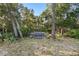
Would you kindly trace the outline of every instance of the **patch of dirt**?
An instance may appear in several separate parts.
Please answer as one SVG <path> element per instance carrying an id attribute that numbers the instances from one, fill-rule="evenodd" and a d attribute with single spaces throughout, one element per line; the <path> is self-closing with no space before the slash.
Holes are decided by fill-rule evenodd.
<path id="1" fill-rule="evenodd" d="M 20 40 L 13 43 L 0 43 L 0 56 L 44 56 L 42 55 L 47 56 L 79 56 L 79 40 L 71 38 L 63 38 L 63 40 L 57 41 L 58 40 L 54 41 L 53 39 L 34 39 L 27 38 Z"/>

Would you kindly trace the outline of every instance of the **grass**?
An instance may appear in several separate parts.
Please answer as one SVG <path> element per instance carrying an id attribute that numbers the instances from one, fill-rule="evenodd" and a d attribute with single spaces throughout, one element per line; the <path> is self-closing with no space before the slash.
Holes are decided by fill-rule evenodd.
<path id="1" fill-rule="evenodd" d="M 50 55 L 54 56 L 58 55 L 62 56 L 60 55 L 64 56 L 63 55 L 65 56 L 66 54 L 66 56 L 73 55 L 79 55 L 79 40 L 74 39 L 70 38 L 63 38 L 63 40 L 57 41 L 59 40 L 55 41 L 52 39 L 45 39 L 47 38 L 42 39 L 38 39 L 28 38 L 23 38 L 25 39 L 16 40 L 18 41 L 12 43 L 6 42 L 8 43 L 3 42 L 5 43 L 0 43 L 0 55 L 3 55 L 8 56 L 6 55 L 13 56 L 44 56 L 42 55 L 47 56 L 52 56 Z"/>

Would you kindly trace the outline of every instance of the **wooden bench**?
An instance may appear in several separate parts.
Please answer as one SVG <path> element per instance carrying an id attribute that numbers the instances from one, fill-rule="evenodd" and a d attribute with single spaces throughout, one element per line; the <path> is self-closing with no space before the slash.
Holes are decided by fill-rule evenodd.
<path id="1" fill-rule="evenodd" d="M 34 32 L 30 34 L 30 37 L 33 38 L 40 39 L 44 38 L 45 35 L 44 32 Z"/>

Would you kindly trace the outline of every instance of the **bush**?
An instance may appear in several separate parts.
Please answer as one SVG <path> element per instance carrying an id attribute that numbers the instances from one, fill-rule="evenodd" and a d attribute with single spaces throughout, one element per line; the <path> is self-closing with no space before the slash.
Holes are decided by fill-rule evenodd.
<path id="1" fill-rule="evenodd" d="M 58 32 L 56 34 L 56 39 L 58 40 L 62 40 L 62 34 Z"/>
<path id="2" fill-rule="evenodd" d="M 74 38 L 79 39 L 79 29 L 71 29 L 71 30 L 67 32 L 67 35 L 70 37 Z"/>
<path id="3" fill-rule="evenodd" d="M 29 28 L 26 28 L 22 27 L 21 30 L 24 37 L 29 36 L 29 33 L 33 32 L 33 29 Z"/>
<path id="4" fill-rule="evenodd" d="M 12 33 L 4 33 L 3 36 L 6 42 L 6 40 L 7 40 L 11 42 L 14 42 L 16 39 Z"/>

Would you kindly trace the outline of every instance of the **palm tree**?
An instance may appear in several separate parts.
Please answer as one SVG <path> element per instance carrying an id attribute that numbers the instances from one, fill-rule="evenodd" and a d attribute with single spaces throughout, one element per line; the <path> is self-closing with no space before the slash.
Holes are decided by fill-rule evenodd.
<path id="1" fill-rule="evenodd" d="M 1 7 L 0 8 L 1 8 L 0 12 L 2 12 L 3 16 L 7 17 L 7 19 L 11 21 L 13 29 L 14 36 L 17 37 L 19 36 L 22 37 L 22 34 L 20 30 L 20 26 L 18 22 L 20 20 L 18 20 L 20 16 L 18 18 L 19 13 L 18 15 L 19 11 L 18 10 L 18 5 L 20 4 L 15 3 L 17 4 L 13 4 L 7 3 L 9 4 L 5 3 L 4 4 L 0 4 L 0 6 L 3 6 Z"/>
<path id="2" fill-rule="evenodd" d="M 56 23 L 55 16 L 55 8 L 56 4 L 54 3 L 50 3 L 52 4 L 47 4 L 50 14 L 51 12 L 52 20 L 52 32 L 51 35 L 52 33 L 52 38 L 55 39 L 55 21 Z"/>

